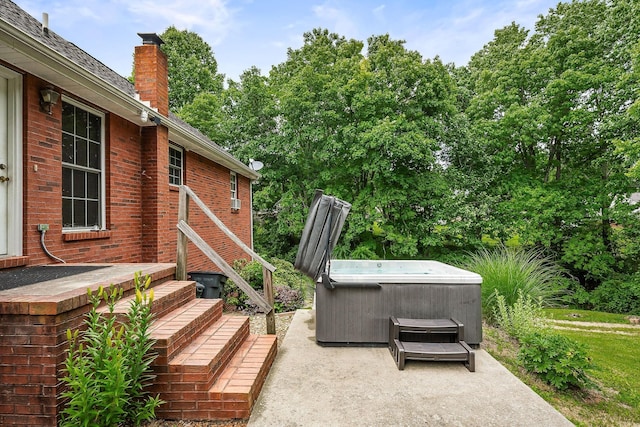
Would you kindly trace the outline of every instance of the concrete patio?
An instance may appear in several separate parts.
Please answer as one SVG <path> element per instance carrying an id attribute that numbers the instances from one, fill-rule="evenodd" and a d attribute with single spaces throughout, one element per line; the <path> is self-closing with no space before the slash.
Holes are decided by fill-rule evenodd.
<path id="1" fill-rule="evenodd" d="M 476 372 L 471 373 L 460 363 L 408 362 L 404 371 L 398 370 L 388 349 L 381 347 L 322 347 L 315 343 L 315 310 L 298 310 L 295 315 L 267 380 L 250 418 L 249 426 L 508 426 L 569 426 L 574 425 L 483 350 L 476 350 Z"/>

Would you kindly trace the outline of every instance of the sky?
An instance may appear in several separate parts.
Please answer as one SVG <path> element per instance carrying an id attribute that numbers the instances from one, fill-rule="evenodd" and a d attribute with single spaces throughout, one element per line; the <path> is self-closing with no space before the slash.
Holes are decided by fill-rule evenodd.
<path id="1" fill-rule="evenodd" d="M 439 56 L 444 63 L 454 63 L 458 66 L 466 65 L 471 56 L 493 39 L 494 31 L 514 22 L 532 31 L 538 16 L 557 6 L 558 0 L 289 0 L 14 0 L 20 7 L 40 21 L 44 12 L 49 14 L 49 28 L 125 77 L 131 75 L 134 47 L 142 43 L 137 33 L 162 33 L 170 26 L 197 33 L 212 48 L 219 72 L 236 81 L 244 70 L 256 65 L 266 76 L 272 67 L 286 61 L 288 48 L 297 49 L 303 45 L 303 33 L 322 27 L 347 38 L 365 42 L 369 36 L 388 34 L 395 40 L 405 40 L 406 49 L 418 51 L 425 60 Z"/>

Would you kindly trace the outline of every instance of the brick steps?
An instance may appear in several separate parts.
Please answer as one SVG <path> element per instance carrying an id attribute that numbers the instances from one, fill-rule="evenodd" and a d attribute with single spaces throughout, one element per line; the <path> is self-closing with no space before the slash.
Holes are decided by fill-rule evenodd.
<path id="1" fill-rule="evenodd" d="M 200 373 L 181 373 L 182 383 L 175 383 L 170 386 L 175 390 L 168 392 L 160 393 L 160 397 L 168 402 L 155 411 L 158 418 L 186 420 L 200 420 L 245 419 L 249 417 L 254 404 L 258 397 L 277 352 L 277 340 L 275 336 L 263 335 L 248 335 L 224 367 L 212 386 L 206 387 L 204 381 L 199 381 L 204 374 Z"/>
<path id="2" fill-rule="evenodd" d="M 153 366 L 156 377 L 149 391 L 167 402 L 155 411 L 158 418 L 191 420 L 248 418 L 265 380 L 277 351 L 277 341 L 275 336 L 262 336 L 249 334 L 249 317 L 222 314 L 222 299 L 195 299 L 195 284 L 190 281 L 180 282 L 172 281 L 154 289 L 153 311 L 161 307 L 150 330 L 152 338 L 156 340 L 154 349 L 158 354 Z M 166 300 L 181 300 L 181 304 L 170 311 L 165 310 L 170 305 Z M 129 303 L 124 302 L 125 311 Z M 189 290 L 184 292 L 181 287 Z"/>
<path id="3" fill-rule="evenodd" d="M 195 299 L 195 281 L 175 281 L 175 264 L 123 264 L 109 267 L 100 274 L 64 279 L 54 282 L 30 285 L 27 291 L 0 291 L 0 397 L 0 425 L 39 426 L 55 427 L 64 405 L 61 395 L 65 388 L 61 378 L 65 375 L 64 362 L 68 345 L 65 331 L 83 329 L 86 314 L 91 308 L 87 287 L 95 292 L 100 286 L 107 287 L 112 284 L 123 289 L 125 296 L 114 307 L 114 313 L 121 322 L 126 321 L 126 314 L 135 295 L 134 272 L 139 271 L 152 277 L 154 323 L 151 328 L 151 336 L 157 340 L 154 348 L 159 355 L 153 366 L 156 377 L 148 390 L 167 402 L 155 413 L 160 417 L 171 419 L 247 419 L 275 357 L 277 349 L 275 336 L 254 336 L 250 334 L 248 317 L 222 315 L 222 300 Z M 107 306 L 99 308 L 104 313 L 108 313 Z"/>
<path id="4" fill-rule="evenodd" d="M 181 307 L 169 313 L 163 317 L 156 319 L 150 329 L 150 335 L 156 342 L 154 349 L 158 353 L 157 364 L 162 365 L 167 364 L 172 358 L 186 347 L 197 336 L 205 330 L 222 315 L 222 300 L 206 299 L 196 299 L 194 294 L 194 299 L 188 302 Z"/>
<path id="5" fill-rule="evenodd" d="M 272 335 L 251 335 L 241 347 L 210 391 L 211 403 L 216 414 L 222 418 L 248 418 L 261 390 L 277 352 L 277 338 Z"/>

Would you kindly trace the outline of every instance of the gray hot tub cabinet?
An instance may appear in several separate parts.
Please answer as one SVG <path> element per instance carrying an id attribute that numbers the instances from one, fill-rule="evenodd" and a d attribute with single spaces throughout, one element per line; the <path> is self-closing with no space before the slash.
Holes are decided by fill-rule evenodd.
<path id="1" fill-rule="evenodd" d="M 333 260 L 331 264 L 331 276 L 334 288 L 330 289 L 318 283 L 316 287 L 316 341 L 325 345 L 386 345 L 388 340 L 390 316 L 421 319 L 442 319 L 455 318 L 464 324 L 466 343 L 476 346 L 482 342 L 481 297 L 481 276 L 437 261 L 375 261 Z M 350 264 L 357 264 L 361 273 L 353 273 Z M 372 264 L 367 272 L 367 263 Z"/>

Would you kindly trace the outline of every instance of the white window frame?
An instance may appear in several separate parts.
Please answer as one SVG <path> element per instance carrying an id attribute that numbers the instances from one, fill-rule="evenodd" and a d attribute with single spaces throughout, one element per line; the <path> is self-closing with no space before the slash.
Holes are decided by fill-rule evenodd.
<path id="1" fill-rule="evenodd" d="M 237 199 L 238 199 L 238 183 L 237 176 L 236 172 L 232 171 L 230 173 L 230 186 L 231 198 L 232 200 Z"/>
<path id="2" fill-rule="evenodd" d="M 184 149 L 176 144 L 170 143 L 169 146 L 169 184 L 177 186 L 184 184 L 184 161 L 185 163 Z M 175 150 L 176 152 L 180 153 L 180 159 L 181 165 L 178 167 L 171 164 L 172 154 L 171 150 Z M 171 180 L 175 176 L 171 174 L 172 170 L 179 170 L 179 183 L 172 183 Z"/>
<path id="3" fill-rule="evenodd" d="M 106 192 L 105 153 L 105 147 L 106 143 L 105 136 L 105 120 L 106 116 L 103 112 L 90 107 L 78 101 L 63 94 L 62 97 L 62 101 L 88 112 L 101 118 L 100 140 L 100 171 L 98 203 L 99 215 L 100 221 L 99 230 L 106 230 L 106 200 L 105 196 Z M 95 227 L 64 227 L 64 223 L 62 232 L 73 232 L 91 230 L 95 230 Z M 62 167 L 66 164 L 76 166 L 62 161 Z M 61 179 L 62 177 L 62 169 L 61 170 Z"/>

